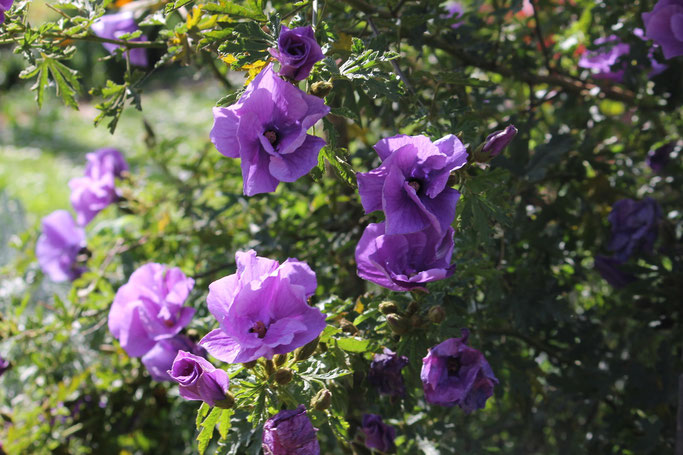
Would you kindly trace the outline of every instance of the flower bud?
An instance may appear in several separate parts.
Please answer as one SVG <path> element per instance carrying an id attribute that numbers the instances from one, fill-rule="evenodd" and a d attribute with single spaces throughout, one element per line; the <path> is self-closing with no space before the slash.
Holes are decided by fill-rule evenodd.
<path id="1" fill-rule="evenodd" d="M 275 380 L 278 384 L 283 385 L 285 385 L 289 383 L 293 378 L 293 373 L 291 369 L 285 368 L 281 368 L 283 369 L 278 369 L 275 373 Z"/>
<path id="2" fill-rule="evenodd" d="M 386 316 L 386 319 L 389 326 L 393 333 L 400 335 L 407 333 L 410 327 L 410 322 L 405 318 L 397 314 L 393 313 Z"/>
<path id="3" fill-rule="evenodd" d="M 227 392 L 224 399 L 219 401 L 215 401 L 215 406 L 224 409 L 229 409 L 233 407 L 235 403 L 235 399 L 231 392 Z"/>
<path id="4" fill-rule="evenodd" d="M 319 336 L 312 341 L 302 347 L 295 350 L 295 358 L 296 362 L 305 360 L 309 358 L 314 353 L 319 341 Z"/>
<path id="5" fill-rule="evenodd" d="M 310 403 L 310 407 L 316 410 L 321 411 L 328 409 L 330 407 L 332 394 L 328 389 L 322 389 L 313 397 Z"/>
<path id="6" fill-rule="evenodd" d="M 388 301 L 384 301 L 379 304 L 379 308 L 380 312 L 386 315 L 393 313 L 398 313 L 398 308 L 394 302 Z"/>
<path id="7" fill-rule="evenodd" d="M 312 84 L 310 90 L 310 94 L 322 98 L 326 97 L 331 91 L 333 87 L 333 84 L 327 81 L 320 81 Z"/>
<path id="8" fill-rule="evenodd" d="M 265 370 L 267 375 L 270 376 L 275 372 L 275 368 L 274 364 L 272 360 L 265 360 L 264 364 Z"/>
<path id="9" fill-rule="evenodd" d="M 482 163 L 490 161 L 493 158 L 501 153 L 505 147 L 507 147 L 517 133 L 517 129 L 512 125 L 508 125 L 504 130 L 494 132 L 488 136 L 484 142 L 474 151 L 474 160 Z"/>
<path id="10" fill-rule="evenodd" d="M 274 356 L 273 360 L 276 366 L 279 367 L 283 365 L 286 362 L 287 358 L 287 354 L 278 354 Z"/>
<path id="11" fill-rule="evenodd" d="M 440 306 L 436 306 L 429 309 L 428 314 L 428 319 L 432 322 L 436 324 L 440 323 L 445 319 L 446 315 L 445 310 Z"/>
<path id="12" fill-rule="evenodd" d="M 357 327 L 349 321 L 344 318 L 343 317 L 340 321 L 340 326 L 342 330 L 343 331 L 350 334 L 356 334 L 358 331 Z"/>
<path id="13" fill-rule="evenodd" d="M 253 360 L 249 362 L 248 362 L 241 364 L 247 369 L 252 369 L 257 364 L 257 360 Z"/>
<path id="14" fill-rule="evenodd" d="M 418 302 L 413 300 L 408 304 L 406 312 L 409 315 L 415 314 L 419 309 L 419 305 Z"/>

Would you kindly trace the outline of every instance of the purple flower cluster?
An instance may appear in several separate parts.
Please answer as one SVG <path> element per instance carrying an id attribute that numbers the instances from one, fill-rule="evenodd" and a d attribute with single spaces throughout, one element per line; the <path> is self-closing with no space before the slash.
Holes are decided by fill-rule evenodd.
<path id="1" fill-rule="evenodd" d="M 312 424 L 306 413 L 306 409 L 304 405 L 300 405 L 295 409 L 281 411 L 266 421 L 263 428 L 262 447 L 265 455 L 320 455 L 320 448 L 316 434 L 317 430 Z"/>
<path id="2" fill-rule="evenodd" d="M 659 0 L 651 12 L 642 14 L 643 21 L 645 26 L 645 33 L 647 38 L 651 39 L 661 46 L 664 55 L 667 60 L 683 54 L 683 0 Z"/>
<path id="3" fill-rule="evenodd" d="M 101 38 L 116 40 L 123 35 L 129 34 L 139 30 L 131 11 L 125 11 L 114 14 L 105 15 L 94 21 L 91 27 L 94 33 Z M 148 67 L 148 62 L 146 50 L 142 48 L 135 48 L 130 50 L 126 51 L 126 55 L 132 65 L 144 67 Z M 103 43 L 103 45 L 109 53 L 114 53 L 116 49 L 122 48 L 122 45 L 111 43 Z M 146 41 L 147 37 L 144 34 L 130 40 L 131 42 L 138 41 Z"/>
<path id="4" fill-rule="evenodd" d="M 0 24 L 4 23 L 5 17 L 5 12 L 9 10 L 14 2 L 14 0 L 0 0 Z"/>
<path id="5" fill-rule="evenodd" d="M 42 233 L 38 239 L 36 246 L 36 256 L 42 270 L 52 281 L 59 282 L 75 279 L 83 273 L 84 269 L 77 265 L 77 258 L 86 246 L 85 230 L 76 224 L 71 214 L 65 210 L 57 210 L 42 219 Z"/>

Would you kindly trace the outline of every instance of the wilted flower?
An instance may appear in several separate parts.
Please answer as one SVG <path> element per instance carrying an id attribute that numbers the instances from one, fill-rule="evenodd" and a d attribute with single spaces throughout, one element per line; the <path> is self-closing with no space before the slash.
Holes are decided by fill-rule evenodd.
<path id="1" fill-rule="evenodd" d="M 450 173 L 466 164 L 468 155 L 463 144 L 455 135 L 449 135 L 433 143 L 426 136 L 414 136 L 399 135 L 380 140 L 374 147 L 383 163 L 379 167 L 367 173 L 358 173 L 357 177 L 361 201 L 366 213 L 383 209 L 386 220 L 386 234 L 406 234 L 424 230 L 427 226 L 432 226 L 441 233 L 445 233 L 455 217 L 455 209 L 460 193 L 447 185 Z"/>
<path id="2" fill-rule="evenodd" d="M 515 136 L 518 131 L 514 125 L 509 125 L 503 130 L 497 131 L 489 135 L 485 141 L 482 150 L 482 154 L 488 158 L 494 157 L 500 154 L 504 148 L 508 146 Z"/>
<path id="3" fill-rule="evenodd" d="M 307 298 L 314 293 L 317 285 L 315 274 L 306 263 L 291 258 L 280 265 L 277 261 L 257 256 L 254 250 L 236 253 L 237 273 L 211 283 L 207 300 L 209 310 L 219 322 L 221 327 L 212 331 L 199 342 L 213 356 L 227 363 L 245 363 L 263 356 L 270 359 L 276 354 L 287 353 L 314 340 L 325 327 L 325 316 L 316 308 L 308 305 Z"/>
<path id="4" fill-rule="evenodd" d="M 634 252 L 651 252 L 658 233 L 658 221 L 661 216 L 661 211 L 658 203 L 653 199 L 648 197 L 641 201 L 637 201 L 630 199 L 623 199 L 616 202 L 613 206 L 608 218 L 612 226 L 612 238 L 609 244 L 609 249 L 615 252 L 615 258 L 621 262 L 625 262 Z"/>
<path id="5" fill-rule="evenodd" d="M 683 54 L 683 0 L 659 0 L 651 12 L 642 14 L 646 34 L 647 38 L 651 39 L 661 46 L 666 59 L 670 59 Z"/>
<path id="6" fill-rule="evenodd" d="M 214 123 L 210 138 L 220 153 L 230 158 L 241 158 L 244 194 L 249 195 L 274 191 L 280 181 L 291 182 L 308 173 L 317 163 L 318 152 L 326 144 L 322 138 L 307 134 L 307 130 L 331 110 L 320 98 L 307 94 L 276 76 L 270 64 L 253 80 L 237 103 L 227 108 L 214 107 Z"/>
<path id="7" fill-rule="evenodd" d="M 155 344 L 146 354 L 142 356 L 141 360 L 153 379 L 157 381 L 174 381 L 169 372 L 179 351 L 186 351 L 199 356 L 206 357 L 206 352 L 188 337 L 182 334 L 178 334 L 172 338 L 163 339 Z"/>
<path id="8" fill-rule="evenodd" d="M 4 23 L 5 17 L 5 12 L 9 10 L 13 4 L 14 0 L 0 0 L 0 24 Z"/>
<path id="9" fill-rule="evenodd" d="M 675 146 L 675 142 L 670 142 L 656 149 L 649 151 L 647 157 L 647 163 L 653 171 L 657 172 L 661 172 L 664 168 L 670 161 L 670 156 L 673 151 Z"/>
<path id="10" fill-rule="evenodd" d="M 10 367 L 10 362 L 1 356 L 0 357 L 0 376 L 2 376 Z"/>
<path id="11" fill-rule="evenodd" d="M 621 288 L 632 282 L 636 279 L 633 275 L 620 270 L 621 262 L 614 258 L 605 256 L 597 256 L 594 260 L 594 266 L 603 278 L 611 285 L 616 288 Z"/>
<path id="12" fill-rule="evenodd" d="M 270 54 L 280 62 L 281 67 L 278 75 L 290 78 L 296 81 L 300 81 L 306 79 L 309 75 L 314 64 L 324 58 L 322 51 L 314 36 L 314 32 L 311 26 L 303 27 L 299 27 L 292 29 L 282 25 L 278 41 L 278 49 L 273 48 L 269 49 Z"/>
<path id="13" fill-rule="evenodd" d="M 481 352 L 466 345 L 469 333 L 468 329 L 463 329 L 461 338 L 451 338 L 430 349 L 427 355 L 423 360 L 421 375 L 426 400 L 430 403 L 445 406 L 458 405 L 467 413 L 484 407 L 487 400 L 493 393 L 493 387 L 499 383 Z"/>
<path id="14" fill-rule="evenodd" d="M 391 426 L 384 423 L 380 415 L 373 414 L 365 414 L 362 419 L 362 427 L 361 429 L 365 435 L 365 444 L 368 448 L 377 450 L 384 453 L 392 453 L 396 451 L 395 441 L 395 429 Z"/>
<path id="15" fill-rule="evenodd" d="M 132 12 L 128 11 L 124 11 L 114 14 L 105 15 L 94 21 L 91 27 L 94 33 L 101 38 L 112 39 L 117 39 L 123 35 L 129 34 L 137 31 L 139 28 L 136 23 Z M 125 51 L 131 64 L 144 67 L 148 66 L 148 62 L 146 50 L 141 48 L 136 48 Z M 108 52 L 112 53 L 117 49 L 124 46 L 112 43 L 103 43 L 103 45 Z M 128 41 L 146 41 L 147 37 L 144 34 Z"/>
<path id="16" fill-rule="evenodd" d="M 194 280 L 185 276 L 179 268 L 170 268 L 163 264 L 149 263 L 138 268 L 130 277 L 128 283 L 122 286 L 117 292 L 110 310 L 108 322 L 111 333 L 119 340 L 122 347 L 130 356 L 137 357 L 143 355 L 151 349 L 157 341 L 174 337 L 189 323 L 195 312 L 194 308 L 183 305 L 194 285 Z"/>
<path id="17" fill-rule="evenodd" d="M 85 232 L 81 227 L 77 226 L 69 212 L 65 210 L 57 210 L 42 219 L 42 233 L 36 244 L 36 256 L 43 272 L 56 282 L 72 280 L 80 276 L 84 269 L 76 266 L 77 256 L 86 246 Z"/>
<path id="18" fill-rule="evenodd" d="M 388 348 L 384 348 L 383 354 L 375 354 L 370 366 L 370 370 L 368 376 L 369 383 L 379 389 L 379 393 L 397 397 L 401 397 L 405 395 L 405 386 L 401 371 L 408 363 L 408 358 L 405 356 L 399 356 Z"/>
<path id="19" fill-rule="evenodd" d="M 385 231 L 386 223 L 369 224 L 358 243 L 355 254 L 358 275 L 364 279 L 396 291 L 406 291 L 414 289 L 424 289 L 423 285 L 429 282 L 440 280 L 451 276 L 455 270 L 455 264 L 450 264 L 454 243 L 454 229 L 448 226 L 444 236 L 431 226 L 422 231 L 408 234 L 387 235 Z"/>
<path id="20" fill-rule="evenodd" d="M 211 363 L 202 357 L 181 350 L 178 352 L 171 369 L 168 372 L 172 379 L 179 384 L 179 392 L 182 397 L 189 400 L 201 400 L 213 407 L 225 401 L 228 395 L 229 383 L 229 379 L 228 374 L 224 370 L 215 368 Z"/>
<path id="21" fill-rule="evenodd" d="M 314 427 L 306 414 L 306 409 L 304 405 L 299 405 L 299 407 L 293 410 L 284 410 L 267 420 L 263 428 L 262 447 L 265 455 L 320 455 L 320 449 L 316 434 L 318 430 Z"/>

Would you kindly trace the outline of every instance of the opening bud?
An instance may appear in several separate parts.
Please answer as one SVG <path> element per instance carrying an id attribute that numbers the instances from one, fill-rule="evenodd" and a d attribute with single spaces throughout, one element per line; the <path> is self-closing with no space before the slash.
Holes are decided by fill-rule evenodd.
<path id="1" fill-rule="evenodd" d="M 309 358 L 314 353 L 319 341 L 319 336 L 312 341 L 302 347 L 295 350 L 295 358 L 296 362 L 305 360 Z"/>

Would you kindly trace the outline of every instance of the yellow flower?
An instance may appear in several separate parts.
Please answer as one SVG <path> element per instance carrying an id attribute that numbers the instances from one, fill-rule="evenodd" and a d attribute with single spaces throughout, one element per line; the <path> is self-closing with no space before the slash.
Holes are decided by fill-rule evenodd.
<path id="1" fill-rule="evenodd" d="M 248 77 L 246 81 L 245 80 L 245 85 L 248 85 L 261 71 L 267 64 L 267 62 L 259 60 L 249 65 L 245 65 L 240 69 L 248 70 Z"/>

